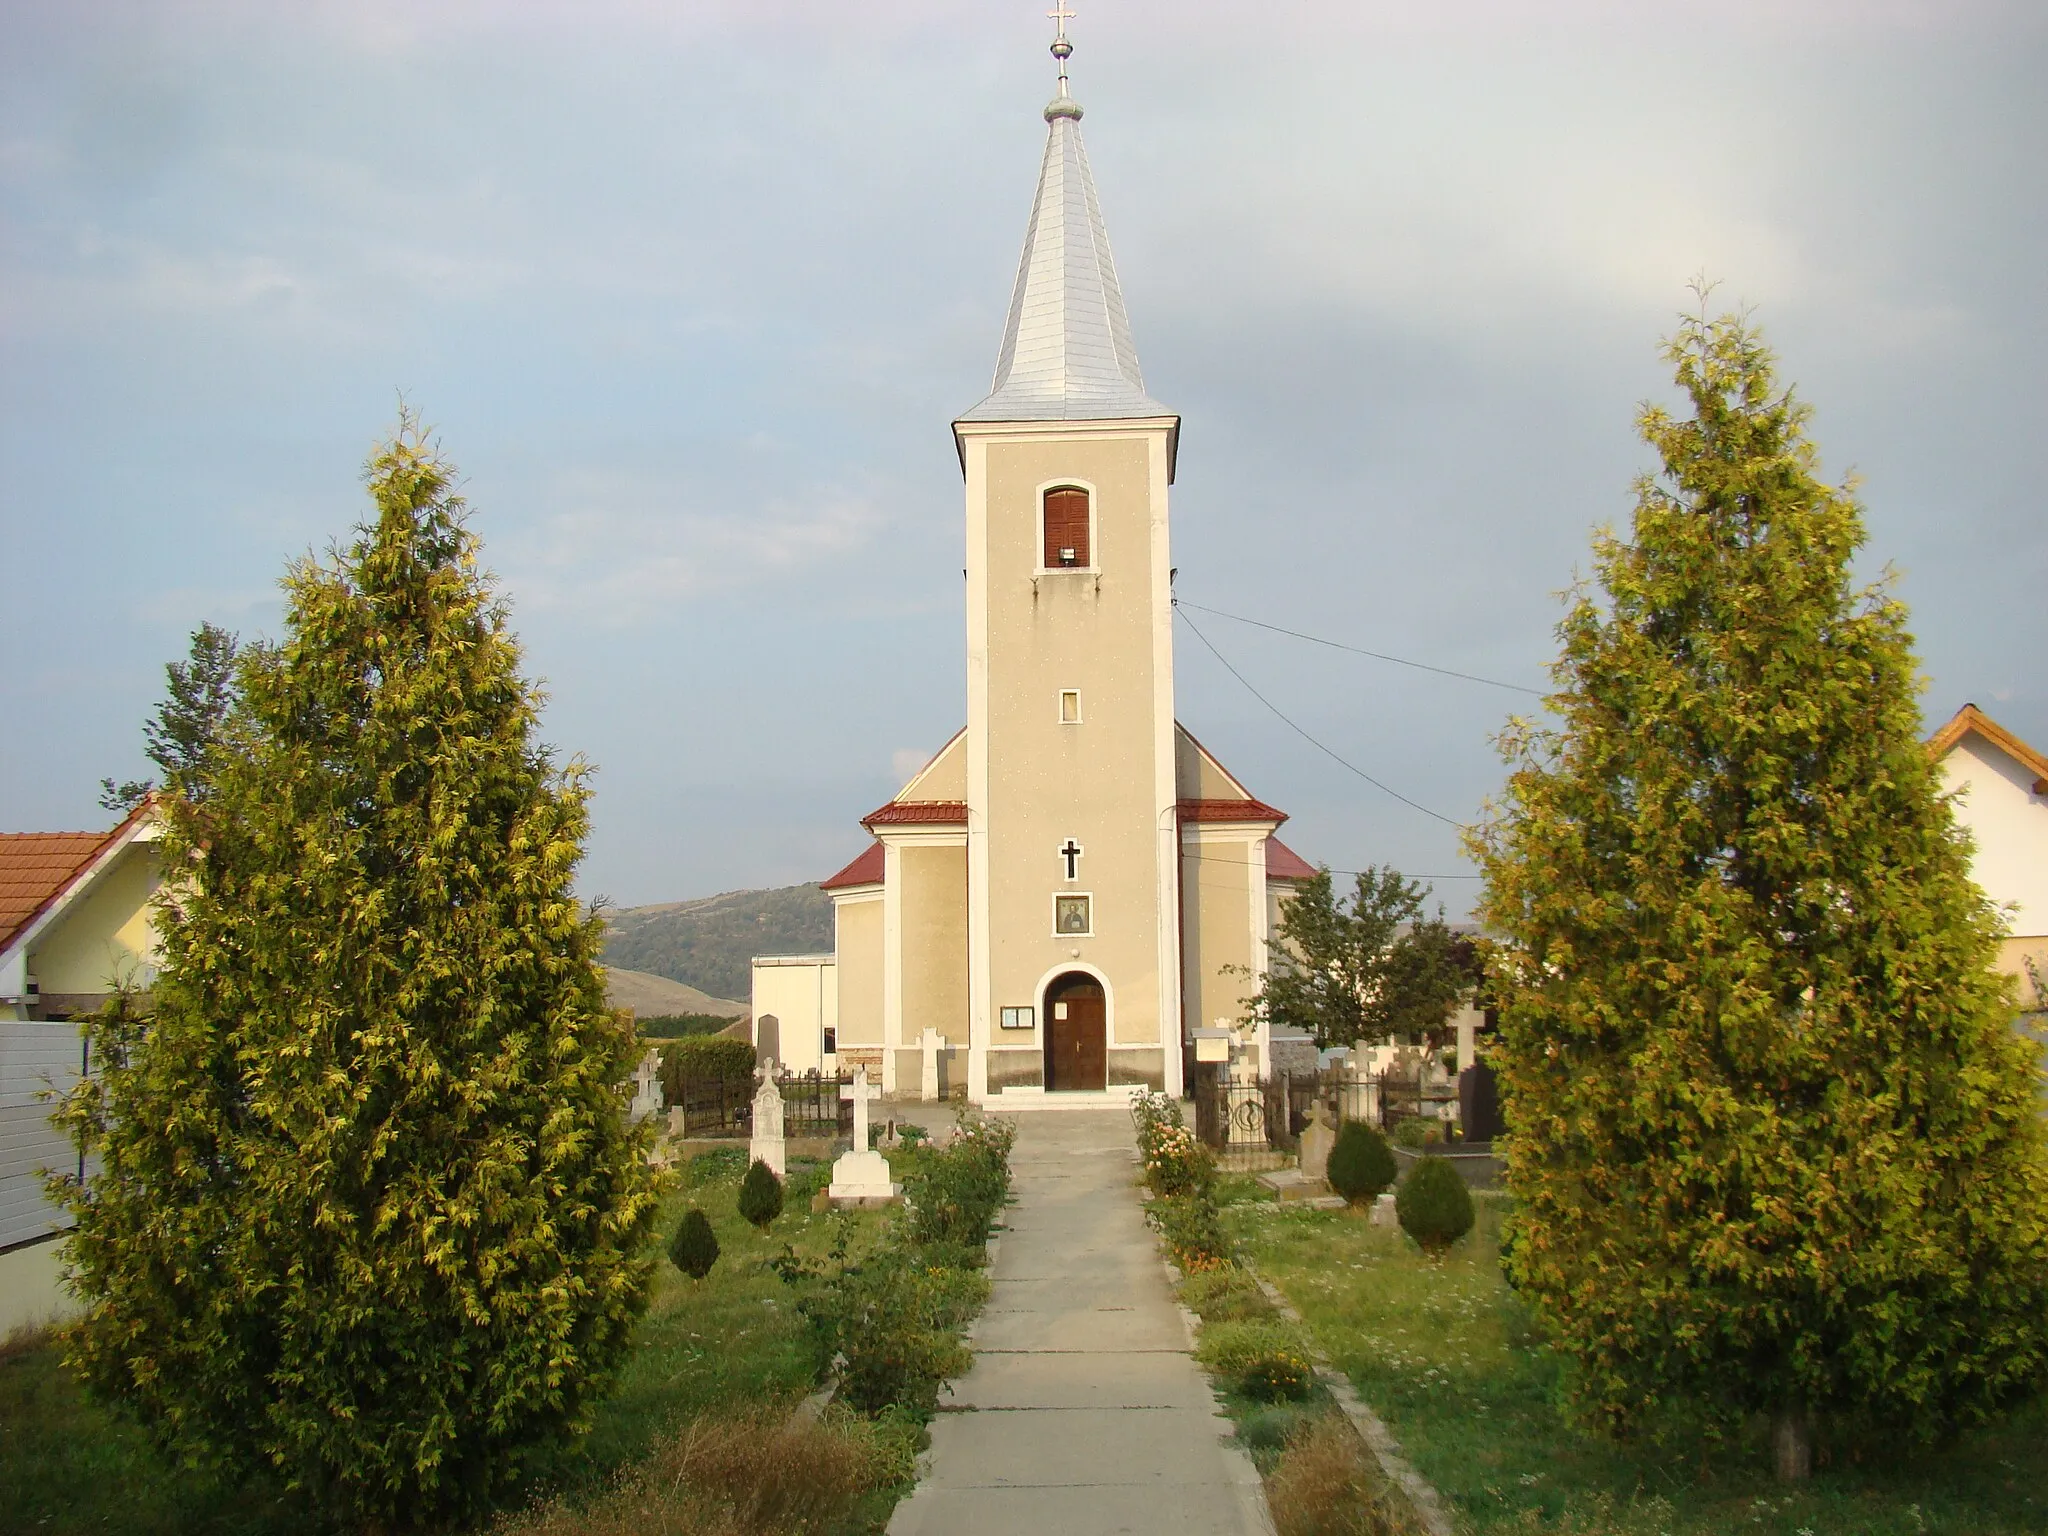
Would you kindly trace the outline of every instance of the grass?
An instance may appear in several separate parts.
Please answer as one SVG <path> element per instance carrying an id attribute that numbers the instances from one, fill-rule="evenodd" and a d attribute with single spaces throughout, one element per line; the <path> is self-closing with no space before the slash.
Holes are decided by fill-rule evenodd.
<path id="1" fill-rule="evenodd" d="M 533 1494 L 537 1511 L 516 1529 L 550 1533 L 628 1528 L 619 1512 L 645 1506 L 651 1531 L 667 1518 L 656 1504 L 633 1504 L 662 1466 L 691 1466 L 678 1446 L 697 1434 L 700 1465 L 717 1465 L 731 1487 L 745 1487 L 745 1478 L 704 1449 L 719 1432 L 710 1420 L 750 1414 L 782 1419 L 812 1387 L 815 1363 L 808 1330 L 789 1302 L 787 1289 L 762 1263 L 789 1244 L 813 1256 L 825 1252 L 839 1223 L 853 1222 L 857 1235 L 880 1227 L 879 1214 L 813 1215 L 809 1198 L 828 1176 L 824 1165 L 792 1162 L 784 1213 L 764 1235 L 737 1217 L 735 1203 L 745 1152 L 735 1147 L 700 1157 L 679 1174 L 655 1234 L 663 1246 L 689 1203 L 706 1209 L 722 1250 L 717 1265 L 703 1281 L 691 1281 L 661 1258 L 634 1350 L 587 1434 L 565 1450 Z M 10 1530 L 55 1535 L 115 1531 L 146 1536 L 277 1536 L 320 1529 L 303 1505 L 260 1483 L 227 1488 L 165 1463 L 137 1428 L 82 1395 L 48 1336 L 30 1336 L 0 1346 L 0 1520 Z M 848 1425 L 836 1419 L 809 1432 L 808 1450 L 839 1466 L 851 1446 L 867 1470 L 825 1480 L 846 1495 L 837 1527 L 805 1521 L 731 1526 L 736 1530 L 879 1529 L 908 1478 L 918 1430 L 914 1422 Z M 677 1504 L 678 1531 L 703 1518 L 701 1506 Z"/>
<path id="2" fill-rule="evenodd" d="M 2016 1536 L 2048 1530 L 2048 1412 L 2042 1404 L 1940 1450 L 1895 1449 L 1832 1461 L 1799 1488 L 1776 1484 L 1761 1437 L 1716 1449 L 1689 1443 L 1621 1445 L 1576 1433 L 1556 1408 L 1561 1363 L 1544 1348 L 1528 1311 L 1506 1287 L 1497 1264 L 1501 1200 L 1481 1198 L 1478 1227 L 1439 1262 L 1427 1259 L 1397 1228 L 1371 1226 L 1359 1213 L 1293 1209 L 1262 1199 L 1248 1178 L 1225 1181 L 1225 1221 L 1247 1256 L 1300 1310 L 1317 1344 L 1380 1414 L 1421 1474 L 1437 1488 L 1463 1529 L 1474 1533 L 1554 1531 L 1583 1536 L 1693 1536 L 1737 1532 L 1769 1536 Z"/>

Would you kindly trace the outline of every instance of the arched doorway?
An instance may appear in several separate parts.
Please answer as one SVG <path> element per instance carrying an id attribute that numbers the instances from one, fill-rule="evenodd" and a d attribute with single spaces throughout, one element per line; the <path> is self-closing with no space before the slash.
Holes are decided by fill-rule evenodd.
<path id="1" fill-rule="evenodd" d="M 1045 1080 L 1048 1091 L 1101 1090 L 1106 1087 L 1106 1006 L 1103 985 L 1095 977 L 1078 971 L 1061 974 L 1046 986 L 1044 997 Z"/>

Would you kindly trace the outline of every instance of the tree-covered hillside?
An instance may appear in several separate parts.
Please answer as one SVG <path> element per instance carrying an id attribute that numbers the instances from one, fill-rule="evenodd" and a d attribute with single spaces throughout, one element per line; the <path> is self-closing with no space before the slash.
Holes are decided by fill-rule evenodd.
<path id="1" fill-rule="evenodd" d="M 777 889 L 734 891 L 700 899 L 617 910 L 609 915 L 603 961 L 607 965 L 669 977 L 717 997 L 745 1002 L 751 991 L 750 962 L 754 955 L 830 952 L 834 944 L 830 900 L 816 883 Z"/>

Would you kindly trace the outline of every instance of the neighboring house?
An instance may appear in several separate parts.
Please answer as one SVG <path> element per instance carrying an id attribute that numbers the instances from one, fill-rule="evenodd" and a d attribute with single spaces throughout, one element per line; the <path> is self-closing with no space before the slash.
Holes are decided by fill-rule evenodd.
<path id="1" fill-rule="evenodd" d="M 1954 814 L 1973 839 L 1972 874 L 2004 916 L 2007 936 L 2001 947 L 2000 967 L 2020 978 L 2023 1000 L 2038 1009 L 2042 1001 L 2027 974 L 2028 962 L 2048 981 L 2048 757 L 2001 726 L 1973 704 L 1966 704 L 1926 744 L 1942 770 L 1945 788 L 1957 792 Z"/>
<path id="2" fill-rule="evenodd" d="M 44 1169 L 79 1169 L 77 1152 L 49 1123 L 49 1090 L 64 1091 L 90 1068 L 76 1019 L 96 1009 L 119 987 L 146 989 L 154 978 L 157 953 L 150 903 L 159 881 L 155 817 L 146 804 L 110 832 L 0 834 L 0 1335 L 60 1312 L 64 1300 L 57 1286 L 57 1240 L 70 1219 L 44 1198 Z"/>

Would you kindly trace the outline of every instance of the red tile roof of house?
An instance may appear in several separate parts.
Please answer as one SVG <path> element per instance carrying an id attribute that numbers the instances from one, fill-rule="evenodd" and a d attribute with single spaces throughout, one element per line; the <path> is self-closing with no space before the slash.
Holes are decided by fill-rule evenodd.
<path id="1" fill-rule="evenodd" d="M 110 832 L 0 833 L 0 950 L 4 948 L 68 888 L 121 829 Z"/>
<path id="2" fill-rule="evenodd" d="M 881 842 L 874 842 L 840 871 L 821 883 L 821 890 L 830 891 L 857 886 L 882 883 L 885 875 L 885 852 Z"/>
<path id="3" fill-rule="evenodd" d="M 1318 871 L 1276 838 L 1269 836 L 1266 842 L 1266 876 L 1269 881 L 1304 881 L 1313 877 Z"/>
<path id="4" fill-rule="evenodd" d="M 862 826 L 918 824 L 949 825 L 964 824 L 968 818 L 966 802 L 905 802 L 891 801 L 862 819 Z"/>
<path id="5" fill-rule="evenodd" d="M 1278 824 L 1288 819 L 1287 813 L 1256 799 L 1248 798 L 1243 800 L 1227 799 L 1183 799 L 1178 802 L 1180 817 L 1184 823 L 1268 821 Z"/>

